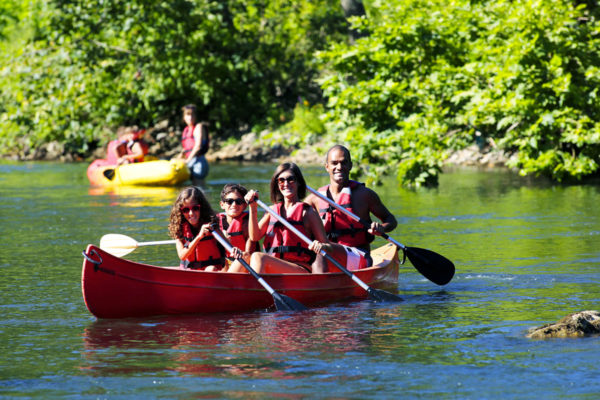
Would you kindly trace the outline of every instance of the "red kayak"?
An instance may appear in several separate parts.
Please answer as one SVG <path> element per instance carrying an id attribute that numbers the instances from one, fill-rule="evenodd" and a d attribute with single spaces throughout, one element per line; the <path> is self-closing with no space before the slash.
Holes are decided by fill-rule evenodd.
<path id="1" fill-rule="evenodd" d="M 84 255 L 82 278 L 82 290 L 85 303 L 89 311 L 98 318 L 117 318 L 172 314 L 239 312 L 266 309 L 273 307 L 273 298 L 252 275 L 245 273 L 210 272 L 181 269 L 177 267 L 163 267 L 137 263 L 114 256 L 93 245 L 88 245 Z M 348 299 L 365 299 L 368 293 L 343 272 L 321 274 L 263 274 L 262 276 L 275 291 L 290 297 L 308 307 Z M 353 272 L 358 278 L 373 288 L 397 288 L 399 263 L 396 245 L 388 244 L 374 250 L 371 254 L 375 264 L 371 267 Z"/>

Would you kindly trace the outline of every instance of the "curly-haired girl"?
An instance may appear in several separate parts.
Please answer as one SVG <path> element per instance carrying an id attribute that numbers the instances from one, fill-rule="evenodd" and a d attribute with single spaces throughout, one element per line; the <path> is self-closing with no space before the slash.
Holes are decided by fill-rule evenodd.
<path id="1" fill-rule="evenodd" d="M 207 271 L 222 271 L 225 266 L 225 251 L 213 236 L 211 232 L 214 228 L 215 214 L 206 198 L 199 188 L 191 186 L 183 189 L 178 196 L 171 210 L 169 228 L 170 236 L 176 240 L 177 253 L 181 261 L 182 268 L 191 269 L 199 269 Z M 237 248 L 236 255 L 240 252 Z M 218 231 L 221 236 L 222 232 Z"/>

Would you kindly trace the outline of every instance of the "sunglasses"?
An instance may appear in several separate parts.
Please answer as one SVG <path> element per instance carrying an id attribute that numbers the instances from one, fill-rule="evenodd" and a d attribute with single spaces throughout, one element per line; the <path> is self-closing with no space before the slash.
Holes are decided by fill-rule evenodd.
<path id="1" fill-rule="evenodd" d="M 283 184 L 285 182 L 289 183 L 293 183 L 296 182 L 296 177 L 292 176 L 287 176 L 289 177 L 281 177 L 277 178 L 277 180 L 279 184 Z"/>
<path id="2" fill-rule="evenodd" d="M 187 214 L 191 211 L 190 210 L 194 212 L 198 212 L 200 211 L 200 207 L 199 205 L 195 205 L 190 208 L 188 207 L 184 207 L 180 209 L 183 214 Z"/>
<path id="3" fill-rule="evenodd" d="M 232 199 L 233 198 L 229 198 L 224 200 L 222 200 L 226 203 L 231 206 L 234 202 L 237 205 L 241 205 L 245 203 L 244 199 L 240 198 Z"/>

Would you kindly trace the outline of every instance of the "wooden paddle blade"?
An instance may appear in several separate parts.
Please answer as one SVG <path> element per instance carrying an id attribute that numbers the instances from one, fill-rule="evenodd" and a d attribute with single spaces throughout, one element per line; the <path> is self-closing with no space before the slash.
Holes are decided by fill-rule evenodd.
<path id="1" fill-rule="evenodd" d="M 116 256 L 121 257 L 132 252 L 138 247 L 138 243 L 132 238 L 125 235 L 117 234 L 106 234 L 101 238 L 100 243 L 100 248 L 111 254 Z"/>
<path id="2" fill-rule="evenodd" d="M 416 269 L 425 277 L 431 281 L 441 286 L 450 282 L 454 275 L 455 271 L 455 266 L 451 261 L 441 255 L 430 250 L 413 247 L 405 247 L 406 255 Z"/>
<path id="3" fill-rule="evenodd" d="M 304 305 L 290 297 L 277 292 L 275 292 L 272 294 L 277 311 L 302 311 L 308 309 Z"/>
<path id="4" fill-rule="evenodd" d="M 403 299 L 397 295 L 394 294 L 389 292 L 377 289 L 370 287 L 368 291 L 369 296 L 372 300 L 380 302 L 399 302 L 403 301 Z"/>

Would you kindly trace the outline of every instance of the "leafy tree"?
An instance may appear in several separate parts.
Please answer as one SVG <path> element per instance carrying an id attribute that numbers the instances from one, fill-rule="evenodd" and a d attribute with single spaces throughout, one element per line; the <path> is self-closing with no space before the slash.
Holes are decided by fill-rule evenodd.
<path id="1" fill-rule="evenodd" d="M 41 9 L 31 19 L 36 28 L 14 55 L 1 54 L 7 65 L 0 77 L 4 90 L 0 97 L 0 150 L 5 151 L 20 142 L 25 147 L 51 140 L 65 141 L 72 149 L 85 153 L 98 141 L 104 142 L 117 125 L 135 123 L 146 125 L 167 117 L 179 120 L 181 106 L 192 101 L 198 105 L 202 118 L 213 122 L 213 126 L 221 132 L 236 131 L 241 127 L 278 122 L 293 110 L 299 96 L 318 99 L 320 91 L 313 78 L 317 73 L 312 52 L 324 47 L 329 40 L 345 40 L 347 33 L 343 12 L 334 0 L 313 1 L 205 0 L 113 0 L 54 0 L 39 3 Z"/>
<path id="2" fill-rule="evenodd" d="M 563 0 L 514 2 L 510 1 L 395 1 L 371 3 L 377 10 L 367 18 L 354 18 L 354 28 L 370 34 L 353 44 L 336 44 L 319 54 L 325 72 L 321 81 L 330 108 L 324 116 L 330 133 L 353 147 L 359 155 L 357 162 L 370 179 L 376 180 L 378 175 L 395 169 L 400 180 L 412 184 L 435 184 L 447 150 L 471 144 L 479 134 L 492 139 L 504 149 L 517 155 L 513 164 L 523 173 L 545 174 L 559 180 L 569 177 L 580 178 L 598 171 L 600 143 L 599 106 L 597 94 L 600 59 L 598 9 L 593 1 L 588 7 Z"/>

